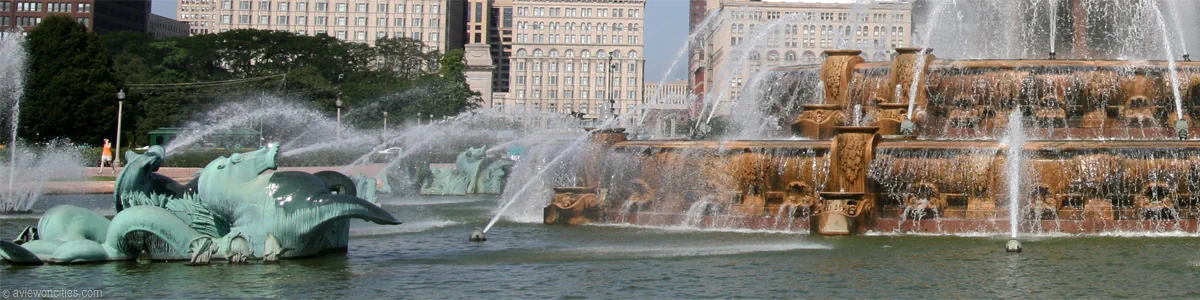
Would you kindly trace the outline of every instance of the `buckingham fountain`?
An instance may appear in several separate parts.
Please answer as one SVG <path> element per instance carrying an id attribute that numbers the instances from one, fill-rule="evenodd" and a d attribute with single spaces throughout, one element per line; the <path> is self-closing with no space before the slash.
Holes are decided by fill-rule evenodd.
<path id="1" fill-rule="evenodd" d="M 783 95 L 768 98 L 766 119 L 776 138 L 737 140 L 631 140 L 621 129 L 595 130 L 581 157 L 574 186 L 558 186 L 543 211 L 544 224 L 620 223 L 813 232 L 820 235 L 855 235 L 869 233 L 1002 234 L 1148 232 L 1200 233 L 1200 127 L 1192 120 L 1200 116 L 1200 63 L 1187 61 L 1051 59 L 977 60 L 938 59 L 931 48 L 897 48 L 891 61 L 866 62 L 859 50 L 829 50 L 820 65 L 782 67 L 769 71 L 765 94 Z M 806 101 L 804 95 L 815 95 L 816 101 Z"/>

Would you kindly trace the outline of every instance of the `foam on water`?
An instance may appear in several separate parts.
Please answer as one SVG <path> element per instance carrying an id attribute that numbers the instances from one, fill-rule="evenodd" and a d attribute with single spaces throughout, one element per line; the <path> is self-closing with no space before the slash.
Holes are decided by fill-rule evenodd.
<path id="1" fill-rule="evenodd" d="M 474 197 L 476 198 L 464 197 L 438 197 L 436 198 L 410 199 L 411 198 L 389 199 L 384 199 L 380 201 L 380 204 L 392 206 L 417 206 L 438 205 L 455 204 L 479 202 L 485 200 L 484 198 Z"/>
<path id="2" fill-rule="evenodd" d="M 642 257 L 659 258 L 682 257 L 711 256 L 730 255 L 765 252 L 783 252 L 799 250 L 828 250 L 834 248 L 830 246 L 804 242 L 786 242 L 780 243 L 744 244 L 732 245 L 685 245 L 663 246 L 630 246 L 626 245 L 612 246 L 588 247 L 564 250 L 570 252 L 582 251 L 591 254 L 610 254 L 631 257 Z"/>
<path id="3" fill-rule="evenodd" d="M 807 230 L 801 231 L 770 230 L 766 229 L 752 229 L 724 227 L 706 228 L 678 225 L 662 226 L 644 225 L 625 223 L 614 224 L 602 223 L 586 224 L 586 226 L 625 228 L 646 229 L 670 233 L 732 233 L 755 234 L 775 234 L 798 235 L 807 235 L 811 234 Z"/>
<path id="4" fill-rule="evenodd" d="M 433 229 L 454 226 L 463 224 L 463 222 L 436 219 L 432 220 L 423 220 L 403 223 L 399 225 L 387 226 L 383 226 L 375 225 L 363 227 L 351 227 L 350 236 L 355 237 L 378 236 L 421 232 Z"/>
<path id="5" fill-rule="evenodd" d="M 1051 238 L 1092 237 L 1118 237 L 1141 238 L 1169 238 L 1200 237 L 1200 232 L 1172 231 L 1109 231 L 1109 232 L 1074 234 L 1070 233 L 1058 232 L 1020 233 L 1015 237 L 1025 240 L 1037 240 Z M 1013 238 L 1006 232 L 957 232 L 953 233 L 933 232 L 911 232 L 889 231 L 868 231 L 864 236 L 936 236 L 959 237 L 982 238 Z"/>

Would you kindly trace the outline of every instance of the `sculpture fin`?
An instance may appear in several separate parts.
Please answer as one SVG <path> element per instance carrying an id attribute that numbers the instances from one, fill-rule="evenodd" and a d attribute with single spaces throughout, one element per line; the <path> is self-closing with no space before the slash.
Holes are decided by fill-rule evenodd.
<path id="1" fill-rule="evenodd" d="M 318 198 L 313 200 L 314 203 L 318 203 L 319 206 L 306 210 L 295 217 L 296 220 L 322 220 L 325 222 L 342 219 L 351 218 L 356 218 L 365 220 L 384 225 L 396 225 L 401 223 L 385 210 L 378 206 L 360 198 L 353 196 L 345 195 L 325 194 L 316 196 Z"/>
<path id="2" fill-rule="evenodd" d="M 38 258 L 38 257 L 28 250 L 12 242 L 8 241 L 0 240 L 0 258 L 13 264 L 34 265 L 40 265 L 44 262 Z"/>
<path id="3" fill-rule="evenodd" d="M 170 211 L 184 213 L 189 217 L 191 227 L 197 231 L 207 236 L 218 237 L 224 236 L 230 232 L 230 226 L 229 222 L 219 215 L 213 213 L 199 201 L 197 194 L 186 194 L 181 198 L 177 198 L 167 203 L 165 208 Z"/>

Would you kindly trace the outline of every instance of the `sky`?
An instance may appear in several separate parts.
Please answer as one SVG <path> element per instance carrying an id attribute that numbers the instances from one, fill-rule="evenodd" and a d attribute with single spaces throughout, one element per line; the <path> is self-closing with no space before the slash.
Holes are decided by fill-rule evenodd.
<path id="1" fill-rule="evenodd" d="M 688 0 L 648 0 L 646 7 L 644 46 L 646 63 L 645 82 L 661 82 L 667 69 L 678 52 L 682 48 L 688 34 Z M 172 18 L 176 18 L 176 5 L 179 0 L 152 0 L 152 13 Z M 687 57 L 681 57 L 667 81 L 686 79 L 686 73 Z"/>

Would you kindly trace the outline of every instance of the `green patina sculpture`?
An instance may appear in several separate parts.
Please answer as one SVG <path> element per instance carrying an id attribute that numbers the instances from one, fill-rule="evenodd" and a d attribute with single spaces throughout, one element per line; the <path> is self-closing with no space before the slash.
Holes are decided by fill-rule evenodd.
<path id="1" fill-rule="evenodd" d="M 242 263 L 257 253 L 271 259 L 301 257 L 332 251 L 345 251 L 348 240 L 350 218 L 364 219 L 379 224 L 400 224 L 389 213 L 372 203 L 356 196 L 356 181 L 339 173 L 265 172 L 276 168 L 277 145 L 272 144 L 260 150 L 218 158 L 206 166 L 190 184 L 183 186 L 166 177 L 153 173 L 161 164 L 166 152 L 156 145 L 144 154 L 127 153 L 128 164 L 118 177 L 114 197 L 117 214 L 110 220 L 87 209 L 69 205 L 60 205 L 48 210 L 39 221 L 35 235 L 22 244 L 0 240 L 0 259 L 23 264 L 91 262 L 136 259 L 143 255 L 158 260 L 189 260 L 195 264 L 207 263 L 210 258 L 219 258 Z M 360 183 L 374 180 L 361 175 Z"/>
<path id="2" fill-rule="evenodd" d="M 422 184 L 421 194 L 428 195 L 455 195 L 478 194 L 498 194 L 502 192 L 513 162 L 506 159 L 490 159 L 485 156 L 485 148 L 470 148 L 457 156 L 454 169 L 442 168 L 432 168 Z"/>

